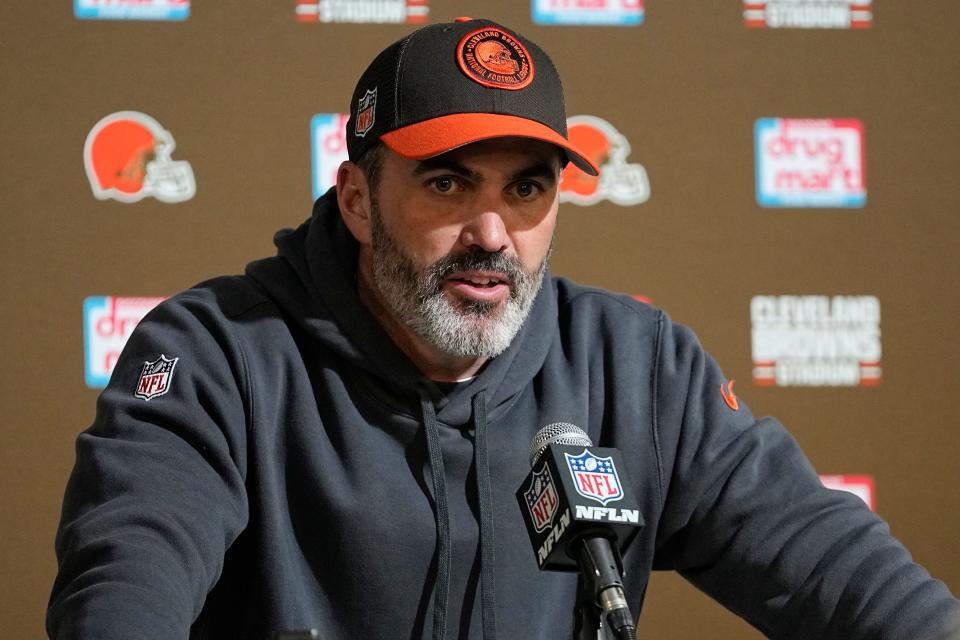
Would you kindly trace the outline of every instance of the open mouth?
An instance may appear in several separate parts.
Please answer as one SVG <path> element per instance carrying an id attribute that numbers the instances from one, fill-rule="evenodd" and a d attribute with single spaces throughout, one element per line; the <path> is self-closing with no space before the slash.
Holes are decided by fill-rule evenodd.
<path id="1" fill-rule="evenodd" d="M 510 280 L 505 274 L 495 273 L 461 272 L 453 274 L 447 278 L 448 286 L 461 295 L 472 299 L 493 302 L 500 300 L 505 296 L 509 295 L 511 284 Z"/>
<path id="2" fill-rule="evenodd" d="M 469 276 L 467 277 L 456 277 L 450 278 L 451 281 L 461 283 L 480 288 L 490 288 L 495 287 L 501 284 L 508 285 L 508 281 L 504 278 L 488 276 Z"/>

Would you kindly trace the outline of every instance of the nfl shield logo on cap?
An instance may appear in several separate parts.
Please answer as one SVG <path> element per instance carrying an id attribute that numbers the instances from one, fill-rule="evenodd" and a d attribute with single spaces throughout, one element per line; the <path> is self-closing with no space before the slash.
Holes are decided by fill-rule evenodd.
<path id="1" fill-rule="evenodd" d="M 358 100 L 357 113 L 355 125 L 355 136 L 363 137 L 373 127 L 375 120 L 375 114 L 377 94 L 377 87 L 372 90 L 367 90 L 365 94 Z"/>

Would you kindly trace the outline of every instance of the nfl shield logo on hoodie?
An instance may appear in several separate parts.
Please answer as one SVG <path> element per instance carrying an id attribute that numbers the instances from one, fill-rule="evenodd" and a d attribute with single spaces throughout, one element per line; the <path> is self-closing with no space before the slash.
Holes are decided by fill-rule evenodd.
<path id="1" fill-rule="evenodd" d="M 167 359 L 162 353 L 159 358 L 151 362 L 145 362 L 137 386 L 135 396 L 148 401 L 152 398 L 166 394 L 169 390 L 175 366 L 180 358 Z"/>
<path id="2" fill-rule="evenodd" d="M 574 481 L 577 492 L 582 496 L 599 502 L 603 505 L 621 499 L 623 495 L 623 490 L 612 457 L 600 457 L 595 455 L 588 449 L 578 456 L 574 456 L 564 453 L 569 468 Z"/>

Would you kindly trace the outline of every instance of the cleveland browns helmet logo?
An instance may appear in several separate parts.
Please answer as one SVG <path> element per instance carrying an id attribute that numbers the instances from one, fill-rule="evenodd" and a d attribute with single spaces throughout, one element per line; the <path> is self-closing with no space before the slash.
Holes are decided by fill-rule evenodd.
<path id="1" fill-rule="evenodd" d="M 591 176 L 577 169 L 571 163 L 562 171 L 559 200 L 585 206 L 593 205 L 607 199 L 617 205 L 628 206 L 644 203 L 650 196 L 650 187 L 645 168 L 639 164 L 626 162 L 631 150 L 627 138 L 608 122 L 598 117 L 589 115 L 578 115 L 567 118 L 569 141 L 583 151 L 600 169 L 600 176 Z"/>
<path id="2" fill-rule="evenodd" d="M 195 195 L 196 187 L 193 171 L 188 161 L 174 161 L 170 156 L 176 145 L 172 135 L 150 116 L 137 111 L 123 111 L 113 113 L 101 119 L 88 134 L 84 148 L 84 165 L 94 196 L 102 200 L 111 199 L 127 203 L 136 202 L 149 196 L 164 202 L 173 203 L 188 200 Z"/>
<path id="3" fill-rule="evenodd" d="M 503 89 L 516 90 L 524 88 L 532 81 L 534 73 L 533 62 L 527 50 L 519 40 L 505 31 L 495 27 L 486 27 L 467 34 L 459 43 L 457 51 L 457 62 L 467 77 L 485 86 Z"/>

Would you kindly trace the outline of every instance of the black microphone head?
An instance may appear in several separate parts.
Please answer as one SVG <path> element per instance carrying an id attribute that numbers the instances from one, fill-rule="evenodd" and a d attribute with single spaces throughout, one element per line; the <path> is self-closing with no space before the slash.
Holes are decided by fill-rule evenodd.
<path id="1" fill-rule="evenodd" d="M 562 422 L 557 422 L 546 425 L 538 431 L 531 442 L 529 449 L 529 458 L 531 467 L 535 465 L 548 446 L 552 444 L 591 447 L 593 443 L 587 433 L 575 425 Z"/>

